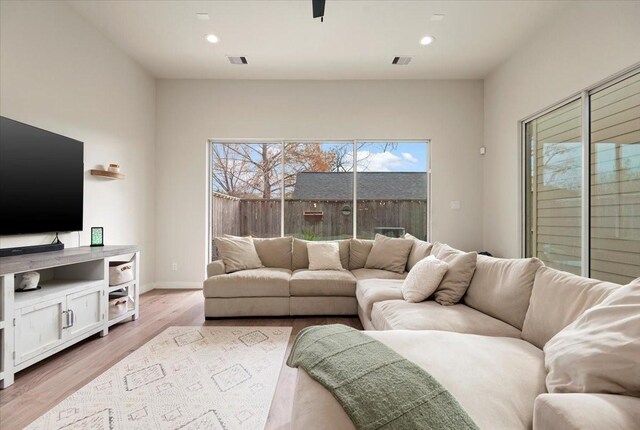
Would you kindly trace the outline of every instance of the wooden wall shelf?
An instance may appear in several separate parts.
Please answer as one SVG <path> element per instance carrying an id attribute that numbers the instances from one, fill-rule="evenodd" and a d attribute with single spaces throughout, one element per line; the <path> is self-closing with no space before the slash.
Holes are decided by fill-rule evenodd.
<path id="1" fill-rule="evenodd" d="M 102 177 L 110 179 L 124 179 L 124 174 L 107 171 L 105 170 L 93 169 L 90 171 L 91 175 L 96 176 Z"/>

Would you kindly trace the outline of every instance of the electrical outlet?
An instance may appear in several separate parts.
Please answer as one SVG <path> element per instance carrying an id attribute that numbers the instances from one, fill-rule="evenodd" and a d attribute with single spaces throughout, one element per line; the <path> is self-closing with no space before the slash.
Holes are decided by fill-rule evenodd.
<path id="1" fill-rule="evenodd" d="M 177 262 L 173 262 L 172 265 L 172 271 L 177 271 L 178 269 L 178 264 Z"/>
<path id="2" fill-rule="evenodd" d="M 459 210 L 461 207 L 461 202 L 458 200 L 453 200 L 455 201 L 451 201 L 450 205 L 451 209 L 455 210 Z"/>

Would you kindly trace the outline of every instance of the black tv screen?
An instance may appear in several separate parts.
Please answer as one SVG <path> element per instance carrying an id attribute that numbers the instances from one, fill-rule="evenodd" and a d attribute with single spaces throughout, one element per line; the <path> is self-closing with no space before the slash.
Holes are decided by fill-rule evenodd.
<path id="1" fill-rule="evenodd" d="M 83 179 L 84 171 L 82 142 L 15 121 L 4 117 L 0 117 L 0 235 L 26 234 L 31 233 L 80 231 L 83 227 Z"/>

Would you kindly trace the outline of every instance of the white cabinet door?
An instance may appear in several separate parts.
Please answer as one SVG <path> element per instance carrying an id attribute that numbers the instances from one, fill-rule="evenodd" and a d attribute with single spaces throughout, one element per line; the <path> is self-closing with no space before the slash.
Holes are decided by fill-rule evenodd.
<path id="1" fill-rule="evenodd" d="M 67 295 L 67 311 L 69 314 L 69 325 L 66 329 L 67 335 L 66 339 L 70 340 L 87 332 L 100 327 L 104 326 L 104 302 L 106 298 L 104 294 L 104 287 L 100 286 Z"/>
<path id="2" fill-rule="evenodd" d="M 16 325 L 15 330 L 15 366 L 25 361 L 37 356 L 50 349 L 54 348 L 64 342 L 66 338 L 63 327 L 66 323 L 66 297 L 62 297 L 54 299 L 31 306 L 15 310 Z"/>

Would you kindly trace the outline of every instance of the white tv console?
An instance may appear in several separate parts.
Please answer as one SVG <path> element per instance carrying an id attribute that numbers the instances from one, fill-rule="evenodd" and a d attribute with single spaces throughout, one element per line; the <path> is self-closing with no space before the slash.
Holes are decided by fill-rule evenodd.
<path id="1" fill-rule="evenodd" d="M 139 315 L 139 250 L 137 246 L 72 247 L 59 251 L 0 258 L 0 389 L 13 385 L 15 373 L 98 332 L 102 336 L 108 335 L 109 326 L 130 318 L 137 319 Z M 129 260 L 133 258 L 134 281 L 116 286 L 109 287 L 109 260 Z M 122 288 L 126 289 L 128 298 L 126 311 L 110 318 L 108 294 Z M 41 289 L 27 292 L 15 292 L 15 285 L 19 284 L 22 274 L 29 271 L 39 271 Z"/>

